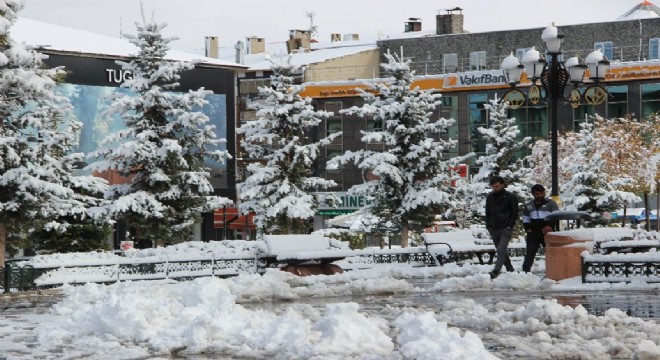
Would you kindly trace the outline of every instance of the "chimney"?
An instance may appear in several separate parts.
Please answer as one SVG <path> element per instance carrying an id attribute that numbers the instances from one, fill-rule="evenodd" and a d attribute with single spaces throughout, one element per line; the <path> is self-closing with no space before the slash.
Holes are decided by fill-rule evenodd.
<path id="1" fill-rule="evenodd" d="M 235 58 L 235 62 L 239 64 L 244 64 L 244 44 L 242 41 L 238 41 L 235 46 L 236 54 Z"/>
<path id="2" fill-rule="evenodd" d="M 344 42 L 353 41 L 358 41 L 359 39 L 359 34 L 344 34 L 343 39 Z"/>
<path id="3" fill-rule="evenodd" d="M 405 27 L 404 32 L 408 33 L 409 32 L 418 32 L 422 30 L 422 23 L 420 18 L 409 18 L 405 23 Z"/>
<path id="4" fill-rule="evenodd" d="M 249 54 L 255 54 L 264 53 L 265 51 L 265 39 L 260 37 L 254 36 L 252 36 L 247 38 L 247 49 L 246 53 Z"/>
<path id="5" fill-rule="evenodd" d="M 463 26 L 463 22 L 464 18 L 460 7 L 456 7 L 456 8 L 444 10 L 448 13 L 444 14 L 439 13 L 436 17 L 436 35 L 451 34 L 455 34 L 464 33 Z"/>
<path id="6" fill-rule="evenodd" d="M 337 33 L 332 33 L 331 36 L 331 42 L 340 42 L 341 40 L 341 34 Z"/>
<path id="7" fill-rule="evenodd" d="M 309 30 L 289 30 L 289 39 L 286 44 L 287 44 L 287 49 L 288 53 L 292 53 L 301 48 L 307 51 L 310 49 L 310 43 L 311 35 Z"/>
<path id="8" fill-rule="evenodd" d="M 218 37 L 216 36 L 206 36 L 205 39 L 205 56 L 207 57 L 214 58 L 218 58 Z"/>

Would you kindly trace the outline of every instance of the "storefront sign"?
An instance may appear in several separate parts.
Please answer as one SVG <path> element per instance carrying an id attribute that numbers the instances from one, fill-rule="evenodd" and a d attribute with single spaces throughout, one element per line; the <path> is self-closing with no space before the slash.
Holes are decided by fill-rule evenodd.
<path id="1" fill-rule="evenodd" d="M 129 80 L 133 78 L 133 74 L 129 71 L 113 69 L 105 69 L 107 82 L 120 84 L 124 82 L 125 80 Z"/>
<path id="2" fill-rule="evenodd" d="M 332 210 L 336 211 L 341 210 L 350 210 L 352 211 L 357 210 L 372 203 L 365 196 L 359 195 L 350 195 L 345 192 L 339 192 L 335 193 L 321 193 L 317 194 L 319 201 L 319 210 Z M 333 207 L 329 206 L 325 203 L 325 199 L 329 196 L 336 196 L 340 201 L 337 207 Z"/>

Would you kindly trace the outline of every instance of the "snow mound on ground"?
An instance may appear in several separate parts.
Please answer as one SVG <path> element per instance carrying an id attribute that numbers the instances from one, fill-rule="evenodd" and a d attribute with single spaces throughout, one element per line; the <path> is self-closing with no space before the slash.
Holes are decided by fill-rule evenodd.
<path id="1" fill-rule="evenodd" d="M 484 339 L 496 342 L 495 346 L 511 349 L 511 353 L 524 354 L 526 358 L 541 359 L 573 358 L 588 359 L 628 358 L 646 356 L 659 349 L 649 345 L 660 343 L 660 325 L 629 316 L 617 309 L 610 309 L 602 316 L 589 315 L 581 305 L 573 308 L 559 304 L 556 299 L 548 300 L 536 299 L 523 306 L 515 306 L 505 303 L 497 303 L 495 311 L 491 311 L 471 300 L 456 302 L 448 302 L 442 313 L 437 316 L 438 320 L 447 322 L 451 326 L 466 327 L 489 332 Z"/>
<path id="2" fill-rule="evenodd" d="M 54 307 L 54 312 L 63 319 L 37 329 L 39 344 L 55 349 L 65 344 L 98 344 L 104 348 L 128 346 L 133 348 L 133 353 L 148 353 L 154 355 L 217 354 L 248 358 L 364 359 L 364 354 L 369 354 L 369 359 L 390 359 L 395 352 L 394 339 L 402 344 L 402 354 L 408 358 L 433 359 L 448 351 L 458 359 L 469 359 L 478 354 L 484 358 L 492 358 L 477 335 L 469 332 L 461 336 L 460 331 L 434 320 L 432 313 L 413 315 L 404 311 L 393 323 L 383 317 L 361 313 L 358 303 L 329 303 L 320 313 L 312 309 L 307 311 L 291 308 L 280 314 L 265 310 L 250 310 L 237 303 L 230 281 L 216 278 L 203 278 L 184 283 L 150 282 L 120 283 L 108 286 L 93 284 L 66 288 L 67 297 Z M 418 354 L 419 346 L 423 346 L 430 353 Z"/>
<path id="3" fill-rule="evenodd" d="M 503 273 L 498 278 L 491 280 L 488 274 L 483 274 L 470 275 L 463 278 L 455 277 L 444 279 L 435 284 L 431 290 L 445 292 L 485 290 L 493 289 L 502 290 L 528 290 L 540 288 L 541 283 L 541 279 L 537 276 L 530 273 Z"/>
<path id="4" fill-rule="evenodd" d="M 497 358 L 486 351 L 480 338 L 475 333 L 468 331 L 462 336 L 460 329 L 448 327 L 446 323 L 437 321 L 431 311 L 418 315 L 406 313 L 399 316 L 394 322 L 398 332 L 396 340 L 401 346 L 399 352 L 407 359 L 429 360 L 446 359 L 477 359 L 488 360 Z M 445 339 L 441 343 L 437 339 Z"/>

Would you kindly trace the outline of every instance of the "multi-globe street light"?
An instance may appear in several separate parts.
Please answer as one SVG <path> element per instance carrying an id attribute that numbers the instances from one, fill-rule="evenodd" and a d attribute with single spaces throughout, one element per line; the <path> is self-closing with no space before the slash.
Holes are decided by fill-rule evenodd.
<path id="1" fill-rule="evenodd" d="M 503 96 L 504 100 L 510 102 L 512 109 L 523 105 L 525 101 L 536 104 L 546 99 L 548 105 L 548 110 L 551 127 L 551 166 L 552 180 L 551 195 L 557 202 L 559 197 L 558 170 L 558 127 L 557 110 L 559 102 L 571 104 L 575 108 L 583 103 L 598 105 L 605 101 L 608 95 L 607 90 L 597 83 L 605 79 L 610 67 L 610 63 L 599 48 L 588 55 L 585 61 L 577 57 L 571 57 L 564 63 L 560 58 L 563 52 L 563 46 L 564 36 L 559 34 L 557 29 L 553 24 L 544 29 L 541 37 L 545 44 L 548 61 L 533 47 L 524 53 L 521 63 L 517 57 L 511 54 L 502 61 L 501 67 L 507 81 L 513 87 Z M 514 87 L 520 82 L 524 70 L 527 74 L 527 78 L 533 83 L 525 94 Z M 589 70 L 589 78 L 592 82 L 582 94 L 577 87 L 582 83 L 587 69 Z M 570 82 L 573 88 L 566 97 L 565 93 Z M 535 84 L 539 79 L 546 94 Z"/>

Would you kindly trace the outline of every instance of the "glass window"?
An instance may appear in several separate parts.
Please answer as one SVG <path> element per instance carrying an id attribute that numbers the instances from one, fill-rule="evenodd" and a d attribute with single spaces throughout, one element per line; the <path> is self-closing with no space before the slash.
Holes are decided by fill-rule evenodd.
<path id="1" fill-rule="evenodd" d="M 594 50 L 596 50 L 600 49 L 603 53 L 609 60 L 613 60 L 613 52 L 614 54 L 613 44 L 610 40 L 605 42 L 595 42 L 594 46 Z"/>
<path id="2" fill-rule="evenodd" d="M 326 149 L 326 160 L 328 161 L 334 157 L 342 155 L 343 152 L 340 146 L 328 146 Z M 340 164 L 339 167 L 335 169 L 327 169 L 326 168 L 327 174 L 340 174 L 342 171 L 342 167 Z"/>
<path id="3" fill-rule="evenodd" d="M 370 132 L 383 130 L 383 125 L 382 120 L 375 120 L 370 116 L 369 115 L 366 119 L 366 130 Z"/>
<path id="4" fill-rule="evenodd" d="M 482 70 L 486 69 L 486 51 L 476 51 L 474 52 L 470 52 L 470 56 L 469 60 L 470 64 L 470 70 Z"/>
<path id="5" fill-rule="evenodd" d="M 342 130 L 342 116 L 340 112 L 342 108 L 342 102 L 329 102 L 325 104 L 325 111 L 332 113 L 332 115 L 326 119 L 326 131 L 327 135 L 333 134 Z"/>
<path id="6" fill-rule="evenodd" d="M 574 118 L 574 123 L 573 125 L 574 131 L 578 131 L 582 128 L 580 124 L 586 120 L 590 116 L 595 116 L 595 106 L 591 105 L 583 104 L 585 105 L 580 105 L 575 109 L 573 110 Z"/>
<path id="7" fill-rule="evenodd" d="M 649 59 L 660 59 L 660 38 L 652 38 L 650 39 L 649 40 Z"/>
<path id="8" fill-rule="evenodd" d="M 441 99 L 441 103 L 438 109 L 438 113 L 439 117 L 447 119 L 451 119 L 458 120 L 458 96 L 443 96 Z M 447 130 L 447 134 L 442 134 L 443 139 L 449 139 L 458 140 L 458 123 L 457 121 Z M 453 157 L 458 155 L 458 147 L 454 147 L 453 149 L 449 149 L 445 152 L 448 157 Z"/>
<path id="9" fill-rule="evenodd" d="M 469 101 L 470 121 L 470 130 L 469 134 L 470 138 L 469 140 L 472 147 L 472 151 L 479 155 L 485 153 L 485 141 L 481 139 L 481 135 L 478 130 L 479 127 L 488 127 L 488 115 L 484 105 L 487 103 L 488 99 L 486 94 L 473 94 L 468 97 Z"/>
<path id="10" fill-rule="evenodd" d="M 447 73 L 456 72 L 458 69 L 458 58 L 457 54 L 444 54 L 443 57 L 443 73 Z"/>
<path id="11" fill-rule="evenodd" d="M 642 118 L 647 118 L 653 114 L 660 113 L 660 83 L 656 83 L 652 84 L 641 84 L 642 102 Z"/>
<path id="12" fill-rule="evenodd" d="M 607 90 L 610 95 L 609 95 L 607 103 L 607 112 L 606 116 L 609 118 L 622 118 L 627 116 L 628 112 L 628 85 L 622 85 L 620 86 L 611 86 L 607 87 Z"/>
<path id="13" fill-rule="evenodd" d="M 531 47 L 528 47 L 524 48 L 520 48 L 516 49 L 516 55 L 520 62 L 522 63 L 524 54 L 529 50 L 531 50 Z"/>

